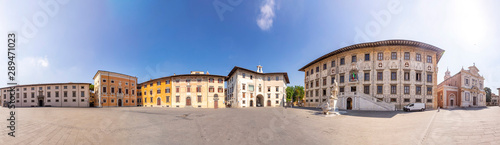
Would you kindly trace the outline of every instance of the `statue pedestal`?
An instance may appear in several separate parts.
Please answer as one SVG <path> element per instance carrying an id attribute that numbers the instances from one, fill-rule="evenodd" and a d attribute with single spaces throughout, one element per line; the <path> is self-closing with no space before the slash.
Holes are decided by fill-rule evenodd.
<path id="1" fill-rule="evenodd" d="M 322 114 L 326 116 L 324 117 L 331 117 L 339 115 L 340 115 L 348 113 L 344 111 L 339 111 L 337 105 L 337 100 L 335 99 L 333 100 L 329 100 L 331 101 L 326 105 L 328 106 L 323 106 L 323 109 Z M 332 102 L 330 103 L 334 105 L 333 106 L 329 106 L 330 102 Z"/>

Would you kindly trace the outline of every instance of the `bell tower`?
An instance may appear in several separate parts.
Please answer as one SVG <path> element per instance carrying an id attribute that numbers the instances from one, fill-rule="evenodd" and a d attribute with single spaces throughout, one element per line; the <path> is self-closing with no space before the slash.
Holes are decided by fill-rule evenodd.
<path id="1" fill-rule="evenodd" d="M 257 67 L 257 72 L 259 73 L 263 73 L 262 68 L 261 64 L 260 66 L 259 64 Z"/>
<path id="2" fill-rule="evenodd" d="M 447 71 L 445 73 L 444 80 L 445 80 L 451 77 L 450 72 L 447 67 Z"/>

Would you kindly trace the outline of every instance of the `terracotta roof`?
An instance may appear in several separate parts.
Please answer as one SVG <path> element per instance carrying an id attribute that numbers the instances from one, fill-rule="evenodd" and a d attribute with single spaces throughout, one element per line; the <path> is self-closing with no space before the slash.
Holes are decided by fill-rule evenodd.
<path id="1" fill-rule="evenodd" d="M 436 51 L 438 52 L 436 58 L 438 63 L 440 59 L 444 52 L 444 50 L 429 44 L 424 43 L 416 41 L 408 40 L 383 40 L 385 41 L 370 42 L 357 44 L 341 48 L 322 56 L 311 62 L 299 69 L 299 71 L 305 71 L 304 69 L 322 60 L 334 55 L 344 52 L 357 49 L 369 47 L 388 46 L 396 45 L 413 46 L 427 49 L 431 50 Z"/>
<path id="2" fill-rule="evenodd" d="M 102 70 L 98 70 L 94 76 L 93 79 L 95 79 L 95 78 L 99 72 L 103 72 L 114 73 L 127 76 L 133 77 L 134 78 L 138 78 L 134 76 L 133 76 L 120 73 L 108 71 Z"/>
<path id="3" fill-rule="evenodd" d="M 227 79 L 226 77 L 226 82 L 230 77 L 230 76 L 234 75 L 232 74 L 236 72 L 236 70 L 240 69 L 254 73 L 266 75 L 276 74 L 280 74 L 284 75 L 284 77 L 286 81 L 287 84 L 291 83 L 290 82 L 288 76 L 286 72 L 276 72 L 266 73 L 262 73 L 254 71 L 244 68 L 236 66 L 235 66 L 228 75 Z"/>

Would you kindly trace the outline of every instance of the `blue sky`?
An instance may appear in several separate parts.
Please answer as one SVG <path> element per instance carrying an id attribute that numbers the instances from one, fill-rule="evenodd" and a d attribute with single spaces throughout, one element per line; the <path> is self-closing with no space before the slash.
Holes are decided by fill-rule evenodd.
<path id="1" fill-rule="evenodd" d="M 265 72 L 288 72 L 292 85 L 303 85 L 304 73 L 297 70 L 315 59 L 327 53 L 351 44 L 391 39 L 405 39 L 423 42 L 442 48 L 446 51 L 439 64 L 438 82 L 441 82 L 447 67 L 455 75 L 462 67 L 466 68 L 474 63 L 486 79 L 485 86 L 493 88 L 500 88 L 500 76 L 496 75 L 500 70 L 500 40 L 500 16 L 496 6 L 500 5 L 499 1 L 394 1 L 390 0 L 370 1 L 342 1 L 320 0 L 316 1 L 296 0 L 244 0 L 233 2 L 225 0 L 157 0 L 137 1 L 117 0 L 113 1 L 91 0 L 38 0 L 34 1 L 22 0 L 0 0 L 0 34 L 5 34 L 9 31 L 17 31 L 21 38 L 18 49 L 19 81 L 24 84 L 59 82 L 92 82 L 92 78 L 97 70 L 109 70 L 139 77 L 139 82 L 168 75 L 189 73 L 189 71 L 207 71 L 212 74 L 227 75 L 235 65 L 253 70 L 260 64 Z M 6 84 L 7 75 L 0 75 L 0 84 Z M 0 68 L 6 68 L 6 63 L 0 63 Z M 5 41 L 0 41 L 0 46 L 6 46 Z M 0 39 L 6 40 L 6 35 L 0 35 Z M 226 11 L 218 13 L 217 9 Z M 2 55 L 4 61 L 6 56 Z"/>

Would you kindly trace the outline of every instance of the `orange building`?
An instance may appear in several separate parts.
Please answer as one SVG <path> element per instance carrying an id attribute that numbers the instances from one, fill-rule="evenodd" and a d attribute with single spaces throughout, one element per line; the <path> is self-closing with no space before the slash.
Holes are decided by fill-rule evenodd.
<path id="1" fill-rule="evenodd" d="M 137 97 L 136 93 L 137 85 L 136 87 L 137 81 L 137 77 L 135 77 L 123 74 L 107 71 L 99 70 L 93 78 L 94 80 L 94 91 L 97 101 L 96 99 L 97 106 L 102 107 L 107 107 L 114 106 L 112 107 L 131 106 L 137 106 Z"/>

